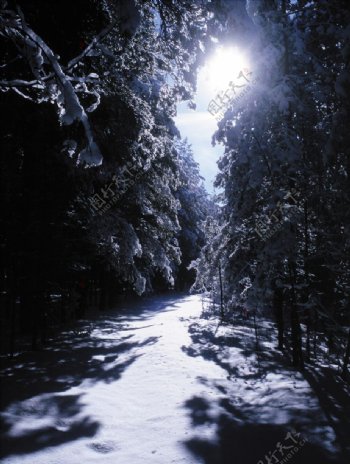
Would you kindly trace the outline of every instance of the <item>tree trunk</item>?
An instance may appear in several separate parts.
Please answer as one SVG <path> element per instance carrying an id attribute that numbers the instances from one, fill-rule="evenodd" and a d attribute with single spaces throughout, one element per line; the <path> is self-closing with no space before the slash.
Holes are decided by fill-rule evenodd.
<path id="1" fill-rule="evenodd" d="M 309 268 L 308 264 L 309 250 L 309 232 L 308 234 L 309 225 L 308 203 L 306 199 L 304 202 L 304 259 L 304 263 L 305 281 L 309 287 Z M 308 361 L 310 360 L 311 356 L 310 344 L 311 330 L 311 325 L 312 321 L 310 308 L 307 309 L 306 320 L 306 356 Z M 307 296 L 304 296 L 306 302 L 307 300 Z"/>
<path id="2" fill-rule="evenodd" d="M 256 314 L 254 310 L 253 320 L 254 322 L 255 341 L 256 347 L 257 352 L 259 350 L 259 346 L 258 331 L 256 320 Z"/>
<path id="3" fill-rule="evenodd" d="M 298 312 L 297 311 L 297 306 L 295 290 L 295 263 L 289 263 L 289 269 L 291 288 L 291 330 L 292 348 L 292 352 L 293 366 L 302 368 L 303 370 L 304 364 L 302 352 L 301 330 Z"/>
<path id="4" fill-rule="evenodd" d="M 106 274 L 104 270 L 101 270 L 100 275 L 100 295 L 99 306 L 99 310 L 102 311 L 106 310 L 107 296 Z"/>
<path id="5" fill-rule="evenodd" d="M 279 312 L 277 321 L 278 339 L 278 348 L 279 350 L 283 350 L 284 346 L 284 326 L 283 311 L 283 307 L 281 307 L 278 312 Z"/>
<path id="6" fill-rule="evenodd" d="M 14 267 L 14 263 L 10 261 L 9 272 L 9 294 L 10 316 L 10 356 L 13 357 L 15 349 L 16 325 L 16 317 L 15 313 L 16 307 L 16 277 Z"/>
<path id="7" fill-rule="evenodd" d="M 222 272 L 221 267 L 221 263 L 219 263 L 219 273 L 220 291 L 220 310 L 221 318 L 223 321 L 225 316 L 224 311 L 224 305 L 223 298 L 224 300 L 223 291 Z"/>
<path id="8" fill-rule="evenodd" d="M 347 380 L 348 376 L 348 366 L 350 359 L 350 330 L 349 328 L 348 334 L 348 338 L 347 345 L 343 360 L 343 366 L 341 376 L 344 380 Z"/>
<path id="9" fill-rule="evenodd" d="M 307 314 L 306 321 L 306 329 L 307 327 L 306 334 L 306 356 L 308 361 L 310 360 L 311 356 L 310 344 L 311 328 L 311 320 L 310 311 L 309 309 Z"/>
<path id="10" fill-rule="evenodd" d="M 281 288 L 275 287 L 274 293 L 273 304 L 273 308 L 277 327 L 278 337 L 278 344 L 277 348 L 280 350 L 283 350 L 284 344 L 284 328 L 283 305 L 283 289 Z"/>

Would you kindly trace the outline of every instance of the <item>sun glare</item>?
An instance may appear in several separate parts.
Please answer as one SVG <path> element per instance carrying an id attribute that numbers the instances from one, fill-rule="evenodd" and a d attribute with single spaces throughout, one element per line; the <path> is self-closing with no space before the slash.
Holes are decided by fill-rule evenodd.
<path id="1" fill-rule="evenodd" d="M 201 74 L 202 79 L 210 91 L 215 92 L 223 89 L 234 79 L 235 79 L 241 70 L 248 67 L 248 62 L 244 55 L 235 47 L 219 47 L 213 56 L 203 68 Z"/>

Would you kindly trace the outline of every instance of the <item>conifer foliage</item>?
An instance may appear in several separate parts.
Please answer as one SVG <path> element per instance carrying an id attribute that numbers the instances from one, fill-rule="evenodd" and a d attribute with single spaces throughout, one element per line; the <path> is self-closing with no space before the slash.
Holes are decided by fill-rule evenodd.
<path id="1" fill-rule="evenodd" d="M 142 294 L 177 287 L 185 288 L 192 284 L 193 275 L 185 270 L 201 245 L 200 223 L 205 213 L 205 195 L 192 155 L 181 141 L 173 121 L 178 101 L 192 98 L 195 87 L 195 72 L 204 55 L 205 44 L 210 42 L 207 23 L 210 19 L 209 2 L 137 0 L 96 0 L 48 2 L 43 0 L 17 2 L 2 0 L 0 4 L 0 73 L 2 198 L 5 198 L 1 237 L 3 258 L 1 284 L 6 308 L 4 342 L 7 348 L 20 333 L 31 333 L 34 347 L 46 338 L 46 327 L 83 315 L 88 302 L 103 309 L 111 305 L 114 297 L 126 293 Z M 183 168 L 183 162 L 191 166 L 190 172 Z M 181 284 L 174 281 L 181 274 Z"/>
<path id="2" fill-rule="evenodd" d="M 245 20 L 251 33 L 252 54 L 256 60 L 251 70 L 256 81 L 239 105 L 232 105 L 219 123 L 214 139 L 224 145 L 224 154 L 220 160 L 216 185 L 222 189 L 217 233 L 207 226 L 207 243 L 196 265 L 197 275 L 196 287 L 221 290 L 213 279 L 221 265 L 225 291 L 225 309 L 227 319 L 236 313 L 240 305 L 246 305 L 251 311 L 262 314 L 274 307 L 280 339 L 279 347 L 283 348 L 283 326 L 291 327 L 291 337 L 284 340 L 284 348 L 290 346 L 294 365 L 303 367 L 306 358 L 317 357 L 317 340 L 323 338 L 336 362 L 342 357 L 341 368 L 345 376 L 349 359 L 349 292 L 346 284 L 349 280 L 349 171 L 348 140 L 350 72 L 349 67 L 349 14 L 346 2 L 313 1 L 248 1 Z"/>

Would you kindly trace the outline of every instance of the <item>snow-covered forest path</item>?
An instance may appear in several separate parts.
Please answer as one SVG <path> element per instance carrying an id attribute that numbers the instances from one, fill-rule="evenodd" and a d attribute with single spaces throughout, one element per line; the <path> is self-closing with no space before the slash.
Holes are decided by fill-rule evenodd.
<path id="1" fill-rule="evenodd" d="M 331 462 L 324 453 L 326 448 L 332 448 L 333 434 L 309 386 L 299 373 L 273 369 L 271 358 L 268 373 L 256 370 L 256 360 L 249 348 L 251 330 L 239 333 L 239 341 L 220 349 L 212 340 L 221 338 L 208 321 L 198 320 L 202 307 L 199 296 L 175 297 L 153 298 L 100 316 L 97 320 L 83 322 L 79 331 L 67 331 L 41 352 L 21 355 L 2 371 L 7 376 L 3 384 L 3 418 L 6 424 L 3 445 L 4 464 L 78 464 L 82 463 L 117 464 L 168 464 L 172 463 L 247 464 L 267 463 L 265 455 L 275 451 L 278 441 L 287 446 L 296 440 L 300 449 L 290 463 Z M 297 424 L 307 426 L 308 434 L 294 435 L 287 442 L 285 437 Z M 303 438 L 311 441 L 301 446 Z"/>

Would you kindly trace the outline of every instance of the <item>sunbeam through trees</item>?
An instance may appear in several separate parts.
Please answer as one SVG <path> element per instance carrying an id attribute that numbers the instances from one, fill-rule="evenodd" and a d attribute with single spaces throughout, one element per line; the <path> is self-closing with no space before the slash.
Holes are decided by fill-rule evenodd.
<path id="1" fill-rule="evenodd" d="M 185 463 L 227 464 L 348 463 L 350 458 L 350 151 L 350 13 L 346 0 L 0 0 L 0 72 L 1 262 L 0 267 L 2 411 L 3 433 L 1 452 L 5 464 L 80 464 L 81 460 L 110 464 Z"/>

